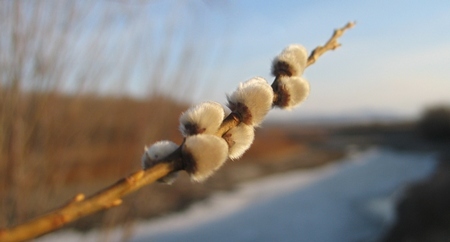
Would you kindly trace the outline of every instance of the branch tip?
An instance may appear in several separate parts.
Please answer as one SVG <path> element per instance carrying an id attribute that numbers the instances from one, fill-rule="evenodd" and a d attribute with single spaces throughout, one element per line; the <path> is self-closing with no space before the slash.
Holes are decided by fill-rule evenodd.
<path id="1" fill-rule="evenodd" d="M 330 50 L 334 50 L 340 47 L 341 45 L 342 44 L 338 43 L 338 38 L 342 36 L 346 30 L 353 28 L 356 24 L 355 20 L 352 22 L 348 22 L 344 27 L 334 30 L 333 34 L 331 37 L 324 46 L 319 46 L 317 47 L 313 50 L 308 58 L 307 66 L 309 66 L 315 63 L 318 58 L 326 52 Z"/>

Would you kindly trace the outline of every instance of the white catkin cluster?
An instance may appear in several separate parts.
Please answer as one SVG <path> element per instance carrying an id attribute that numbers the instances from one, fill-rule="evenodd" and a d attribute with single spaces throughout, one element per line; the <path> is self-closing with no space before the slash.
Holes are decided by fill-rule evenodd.
<path id="1" fill-rule="evenodd" d="M 307 53 L 305 47 L 298 45 L 290 45 L 277 56 L 272 63 L 272 73 L 277 77 L 271 87 L 263 77 L 256 77 L 239 84 L 238 88 L 231 94 L 227 96 L 229 111 L 220 104 L 215 102 L 204 102 L 190 108 L 180 116 L 180 131 L 185 138 L 181 148 L 181 157 L 183 164 L 183 168 L 190 176 L 193 181 L 200 182 L 204 181 L 223 165 L 228 158 L 233 160 L 240 158 L 251 145 L 254 139 L 254 128 L 259 126 L 274 105 L 285 109 L 290 109 L 297 105 L 305 99 L 309 92 L 309 84 L 302 76 L 307 63 Z M 164 158 L 178 149 L 177 145 L 169 141 L 159 141 L 147 149 L 142 159 L 143 169 L 149 168 L 160 162 L 165 162 Z M 217 132 L 225 118 L 230 112 L 239 118 L 240 123 L 227 131 L 222 135 Z M 176 172 L 173 172 L 159 180 L 171 184 L 176 178 Z"/>
<path id="2" fill-rule="evenodd" d="M 274 103 L 275 106 L 289 110 L 296 106 L 306 99 L 310 91 L 309 84 L 306 79 L 302 77 L 305 67 L 306 69 L 308 55 L 306 49 L 300 45 L 295 44 L 287 47 L 272 61 L 272 74 L 277 78 L 273 85 L 274 90 L 278 96 Z"/>

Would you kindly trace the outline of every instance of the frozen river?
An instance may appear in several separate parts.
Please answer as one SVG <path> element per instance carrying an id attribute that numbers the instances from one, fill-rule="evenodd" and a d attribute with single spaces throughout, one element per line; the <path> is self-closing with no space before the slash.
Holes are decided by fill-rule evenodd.
<path id="1" fill-rule="evenodd" d="M 363 153 L 355 153 L 341 162 L 313 169 L 280 174 L 243 184 L 235 192 L 218 193 L 206 200 L 196 204 L 186 211 L 159 219 L 140 223 L 134 226 L 131 241 L 137 242 L 156 241 L 304 241 L 375 241 L 386 227 L 394 221 L 394 202 L 401 194 L 407 183 L 424 178 L 432 172 L 436 165 L 436 156 L 429 153 L 403 153 L 379 149 L 373 149 Z M 95 231 L 82 235 L 75 232 L 63 231 L 42 237 L 39 241 L 97 241 L 105 235 Z M 120 241 L 122 230 L 118 229 L 109 233 L 107 241 Z"/>

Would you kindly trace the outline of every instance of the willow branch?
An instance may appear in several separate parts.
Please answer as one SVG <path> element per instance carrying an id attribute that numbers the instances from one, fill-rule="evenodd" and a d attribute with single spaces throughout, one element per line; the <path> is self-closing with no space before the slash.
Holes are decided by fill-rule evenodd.
<path id="1" fill-rule="evenodd" d="M 6 230 L 0 230 L 0 241 L 4 242 L 9 241 L 25 241 L 42 235 L 62 227 L 68 223 L 99 211 L 117 206 L 122 203 L 122 197 L 135 191 L 142 187 L 152 183 L 158 179 L 166 175 L 173 169 L 171 163 L 161 163 L 147 170 L 141 170 L 134 173 L 88 198 L 81 194 L 76 195 L 69 203 L 49 213 L 28 222 Z"/>
<path id="2" fill-rule="evenodd" d="M 182 159 L 180 149 L 177 149 L 175 152 L 166 157 L 164 162 L 154 166 L 146 170 L 141 170 L 136 172 L 95 194 L 87 198 L 83 194 L 79 194 L 72 199 L 69 203 L 47 214 L 25 223 L 6 229 L 0 229 L 0 242 L 13 241 L 22 241 L 31 239 L 58 229 L 71 222 L 102 210 L 111 208 L 120 205 L 123 197 L 167 175 L 172 172 L 184 169 L 181 161 Z M 335 30 L 329 41 L 323 46 L 318 46 L 311 54 L 308 59 L 307 66 L 311 65 L 322 55 L 326 52 L 337 48 L 341 45 L 336 40 L 348 29 L 352 28 L 356 24 L 350 21 L 347 25 L 340 29 Z M 221 136 L 241 122 L 241 117 L 235 113 L 231 113 L 223 122 L 216 134 L 217 136 Z"/>
<path id="3" fill-rule="evenodd" d="M 354 27 L 356 23 L 354 22 L 348 22 L 344 27 L 335 30 L 332 36 L 324 46 L 319 46 L 314 49 L 309 57 L 307 62 L 307 66 L 309 66 L 315 63 L 317 59 L 321 56 L 326 52 L 331 50 L 335 50 L 342 45 L 338 42 L 338 38 L 339 38 L 343 35 L 345 31 Z"/>

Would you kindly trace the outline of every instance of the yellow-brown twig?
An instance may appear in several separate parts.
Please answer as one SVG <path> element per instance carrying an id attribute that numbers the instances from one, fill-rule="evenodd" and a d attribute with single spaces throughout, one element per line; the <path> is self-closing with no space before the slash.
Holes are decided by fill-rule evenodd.
<path id="1" fill-rule="evenodd" d="M 99 211 L 120 205 L 123 197 L 165 176 L 171 172 L 180 168 L 175 166 L 170 162 L 165 162 L 157 165 L 146 170 L 141 170 L 134 173 L 90 197 L 85 198 L 84 194 L 78 194 L 70 201 L 65 205 L 47 214 L 25 223 L 6 229 L 0 229 L 0 242 L 13 241 L 22 241 L 34 238 L 58 229 L 71 222 Z M 346 30 L 351 28 L 356 24 L 350 21 L 347 25 L 340 29 L 336 30 L 331 38 L 324 46 L 320 46 L 313 50 L 308 59 L 307 67 L 311 65 L 323 54 L 327 51 L 337 49 L 340 45 L 337 40 Z M 221 136 L 233 127 L 237 126 L 240 122 L 239 117 L 234 114 L 230 114 L 224 121 L 216 135 Z"/>
<path id="2" fill-rule="evenodd" d="M 345 26 L 339 29 L 335 30 L 332 36 L 324 46 L 319 46 L 314 49 L 311 53 L 309 57 L 307 62 L 307 66 L 309 66 L 315 63 L 318 58 L 326 52 L 330 50 L 334 50 L 342 45 L 338 42 L 338 38 L 342 36 L 346 30 L 347 30 L 354 27 L 356 23 L 354 22 L 348 22 Z"/>
<path id="3" fill-rule="evenodd" d="M 4 242 L 9 241 L 25 241 L 42 235 L 62 227 L 68 223 L 76 220 L 80 218 L 99 211 L 120 205 L 123 197 L 128 194 L 133 192 L 144 186 L 152 183 L 170 172 L 172 168 L 170 163 L 161 163 L 145 171 L 141 170 L 132 174 L 109 187 L 88 198 L 84 199 L 84 195 L 78 195 L 67 204 L 60 208 L 38 218 L 12 228 L 4 230 L 0 230 L 0 241 Z"/>

